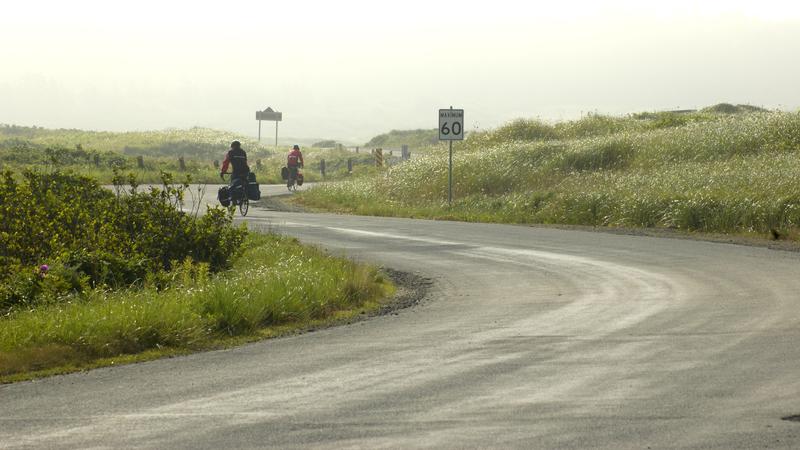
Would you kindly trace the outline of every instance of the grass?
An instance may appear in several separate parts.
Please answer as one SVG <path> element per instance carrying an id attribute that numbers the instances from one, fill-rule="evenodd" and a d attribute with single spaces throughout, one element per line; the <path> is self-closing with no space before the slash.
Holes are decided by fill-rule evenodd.
<path id="1" fill-rule="evenodd" d="M 232 140 L 240 140 L 246 149 L 253 151 L 253 156 L 263 156 L 271 154 L 271 147 L 260 144 L 253 139 L 233 133 L 205 128 L 196 127 L 188 129 L 169 129 L 157 131 L 125 132 L 107 132 L 70 129 L 48 129 L 37 127 L 27 127 L 8 125 L 0 125 L 0 149 L 24 144 L 32 148 L 55 148 L 59 147 L 80 148 L 90 151 L 121 154 L 126 156 L 177 157 L 183 156 L 188 159 L 201 159 L 209 161 L 220 158 Z"/>
<path id="2" fill-rule="evenodd" d="M 434 129 L 400 130 L 394 130 L 374 137 L 363 146 L 368 148 L 383 147 L 392 147 L 396 148 L 404 145 L 408 145 L 414 149 L 436 145 L 438 142 L 438 131 L 435 127 Z"/>
<path id="3" fill-rule="evenodd" d="M 720 105 L 691 113 L 644 113 L 623 117 L 591 116 L 570 122 L 549 124 L 536 120 L 518 120 L 495 130 L 471 134 L 465 141 L 454 146 L 454 204 L 447 206 L 447 154 L 434 149 L 431 153 L 392 168 L 381 175 L 317 187 L 301 195 L 297 200 L 311 207 L 363 214 L 512 223 L 571 224 L 620 227 L 657 227 L 692 231 L 760 234 L 766 236 L 793 236 L 800 223 L 800 186 L 796 182 L 800 173 L 800 113 L 767 112 L 741 106 L 731 108 Z"/>
<path id="4" fill-rule="evenodd" d="M 230 345 L 348 318 L 378 307 L 380 299 L 391 293 L 392 287 L 375 269 L 330 256 L 318 249 L 301 245 L 294 239 L 272 235 L 251 234 L 245 253 L 235 262 L 232 270 L 215 277 L 197 276 L 190 263 L 174 272 L 174 282 L 167 290 L 143 289 L 113 292 L 97 291 L 68 303 L 48 305 L 29 310 L 15 311 L 0 319 L 0 383 L 86 368 L 149 359 Z"/>
<path id="5" fill-rule="evenodd" d="M 138 183 L 159 183 L 162 171 L 177 174 L 176 180 L 183 180 L 187 175 L 195 183 L 219 183 L 219 166 L 232 140 L 240 140 L 247 152 L 251 169 L 262 183 L 283 184 L 279 169 L 285 165 L 287 148 L 276 153 L 274 147 L 261 144 L 247 137 L 224 131 L 200 128 L 139 132 L 106 132 L 0 125 L 0 167 L 20 172 L 25 170 L 49 168 L 69 171 L 96 179 L 105 184 L 112 182 L 114 168 L 133 175 Z M 342 179 L 375 172 L 373 159 L 367 151 L 358 154 L 336 149 L 305 148 L 304 153 L 306 164 L 305 179 L 310 182 L 323 180 L 320 169 L 322 159 L 326 162 L 326 180 Z M 347 171 L 347 159 L 353 159 L 353 175 Z M 179 158 L 184 158 L 184 168 L 180 167 Z"/>

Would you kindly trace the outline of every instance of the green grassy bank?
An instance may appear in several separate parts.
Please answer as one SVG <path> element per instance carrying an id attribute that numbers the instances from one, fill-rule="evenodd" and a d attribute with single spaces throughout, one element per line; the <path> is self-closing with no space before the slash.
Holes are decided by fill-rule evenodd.
<path id="1" fill-rule="evenodd" d="M 349 317 L 381 306 L 377 303 L 391 292 L 392 286 L 374 269 L 335 257 L 282 236 L 249 233 L 244 226 L 234 226 L 231 210 L 210 207 L 203 215 L 186 214 L 177 208 L 186 187 L 166 183 L 158 188 L 117 187 L 119 195 L 98 185 L 98 181 L 68 173 L 29 171 L 16 178 L 9 171 L 0 174 L 0 382 L 108 364 L 151 358 L 221 346 Z"/>
<path id="2" fill-rule="evenodd" d="M 451 208 L 447 203 L 447 153 L 433 147 L 430 153 L 371 177 L 319 186 L 298 198 L 307 206 L 361 214 L 512 223 L 572 224 L 617 227 L 658 227 L 693 231 L 793 236 L 800 220 L 800 113 L 770 112 L 747 106 L 719 105 L 692 113 L 643 113 L 622 117 L 591 115 L 575 121 L 551 124 L 536 120 L 519 120 L 488 132 L 474 133 L 454 146 L 454 202 Z"/>
<path id="3" fill-rule="evenodd" d="M 251 234 L 245 244 L 246 249 L 234 262 L 230 269 L 213 276 L 190 262 L 170 272 L 172 279 L 166 288 L 136 288 L 113 291 L 97 289 L 67 302 L 46 304 L 30 309 L 17 309 L 0 318 L 0 383 L 36 376 L 214 348 L 275 335 L 354 316 L 378 308 L 380 300 L 391 293 L 392 287 L 375 269 L 330 256 L 318 249 L 301 245 L 296 240 L 275 235 Z"/>

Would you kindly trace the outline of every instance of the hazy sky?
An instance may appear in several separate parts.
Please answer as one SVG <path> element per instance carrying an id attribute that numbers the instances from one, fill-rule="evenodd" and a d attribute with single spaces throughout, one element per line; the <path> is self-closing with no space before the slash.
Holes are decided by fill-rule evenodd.
<path id="1" fill-rule="evenodd" d="M 284 113 L 281 136 L 332 138 L 358 143 L 389 129 L 436 128 L 438 108 L 451 106 L 464 109 L 467 128 L 492 128 L 517 117 L 538 117 L 550 120 L 571 119 L 587 111 L 620 114 L 637 111 L 700 107 L 723 101 L 794 110 L 800 108 L 800 2 L 788 1 L 540 1 L 355 1 L 264 0 L 260 1 L 61 1 L 9 0 L 0 5 L 0 123 L 100 130 L 133 130 L 206 126 L 256 135 L 255 111 L 270 106 Z M 274 124 L 265 122 L 264 136 L 272 136 Z"/>

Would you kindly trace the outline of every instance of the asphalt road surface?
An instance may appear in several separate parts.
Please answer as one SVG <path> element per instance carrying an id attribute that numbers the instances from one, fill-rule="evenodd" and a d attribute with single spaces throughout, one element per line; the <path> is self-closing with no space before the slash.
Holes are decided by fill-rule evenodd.
<path id="1" fill-rule="evenodd" d="M 358 323 L 226 350 L 0 386 L 0 448 L 400 448 L 800 448 L 800 422 L 782 419 L 800 412 L 800 254 L 718 243 L 512 226 L 274 212 L 252 208 L 248 218 L 252 226 L 277 230 L 375 264 L 422 275 L 434 281 L 419 305 Z"/>

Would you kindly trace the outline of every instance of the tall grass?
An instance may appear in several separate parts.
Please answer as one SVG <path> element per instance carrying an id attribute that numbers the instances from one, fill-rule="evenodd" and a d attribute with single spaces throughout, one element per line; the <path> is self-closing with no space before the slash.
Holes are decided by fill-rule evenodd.
<path id="1" fill-rule="evenodd" d="M 748 232 L 765 233 L 772 229 L 791 229 L 800 226 L 800 187 L 796 182 L 800 173 L 800 113 L 761 112 L 745 109 L 736 114 L 708 110 L 690 114 L 658 113 L 617 118 L 591 117 L 572 122 L 550 125 L 537 121 L 516 121 L 496 130 L 475 134 L 454 148 L 454 206 L 447 207 L 447 164 L 445 152 L 435 152 L 396 167 L 381 176 L 314 188 L 300 198 L 305 204 L 359 213 L 522 223 L 558 223 L 606 226 L 664 227 L 719 232 Z"/>
<path id="2" fill-rule="evenodd" d="M 383 295 L 386 288 L 376 270 L 342 259 L 330 257 L 320 250 L 300 245 L 296 240 L 279 236 L 252 234 L 245 253 L 236 262 L 232 270 L 214 277 L 188 263 L 174 272 L 174 282 L 167 290 L 145 289 L 116 292 L 94 291 L 85 298 L 67 304 L 45 305 L 32 310 L 18 311 L 0 319 L 0 376 L 68 364 L 81 365 L 96 359 L 136 353 L 154 349 L 195 349 L 207 347 L 223 337 L 249 335 L 264 327 L 293 323 L 300 324 L 327 317 L 338 311 L 356 308 Z"/>

